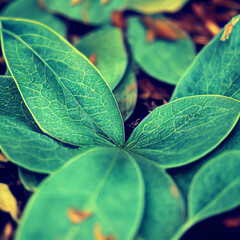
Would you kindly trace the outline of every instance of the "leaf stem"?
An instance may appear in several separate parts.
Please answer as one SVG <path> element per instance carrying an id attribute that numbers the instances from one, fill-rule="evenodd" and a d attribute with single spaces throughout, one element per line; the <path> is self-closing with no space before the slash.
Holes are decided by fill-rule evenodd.
<path id="1" fill-rule="evenodd" d="M 195 224 L 195 221 L 192 219 L 190 219 L 186 221 L 176 232 L 172 237 L 170 240 L 177 240 L 181 239 L 181 238 L 186 231 Z"/>

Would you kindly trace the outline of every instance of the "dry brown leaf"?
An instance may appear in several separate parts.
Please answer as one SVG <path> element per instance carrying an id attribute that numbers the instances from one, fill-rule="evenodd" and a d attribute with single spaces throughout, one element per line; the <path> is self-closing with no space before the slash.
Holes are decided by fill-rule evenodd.
<path id="1" fill-rule="evenodd" d="M 126 25 L 126 21 L 124 17 L 124 12 L 120 11 L 114 11 L 112 15 L 112 24 L 117 27 L 121 29 L 124 29 Z"/>
<path id="2" fill-rule="evenodd" d="M 237 217 L 233 218 L 229 218 L 224 220 L 223 223 L 225 226 L 231 228 L 240 227 L 240 217 Z"/>
<path id="3" fill-rule="evenodd" d="M 170 20 L 164 19 L 153 19 L 150 17 L 143 17 L 142 20 L 143 24 L 144 24 L 148 31 L 150 30 L 154 32 L 154 36 L 168 40 L 174 40 L 183 39 L 187 38 L 187 35 L 185 31 L 184 31 L 172 22 Z"/>
<path id="4" fill-rule="evenodd" d="M 18 221 L 18 211 L 19 213 L 17 202 L 15 198 L 11 192 L 8 186 L 9 185 L 3 184 L 5 183 L 0 183 L 0 208 L 2 211 L 9 212 L 12 217 L 15 221 Z"/>
<path id="5" fill-rule="evenodd" d="M 3 155 L 4 154 L 0 152 L 0 161 L 3 162 L 8 162 L 8 159 Z"/>

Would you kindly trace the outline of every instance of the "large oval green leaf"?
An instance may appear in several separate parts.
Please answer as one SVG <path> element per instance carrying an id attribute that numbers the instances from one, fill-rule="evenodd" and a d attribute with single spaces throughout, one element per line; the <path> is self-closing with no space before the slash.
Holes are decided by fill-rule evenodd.
<path id="1" fill-rule="evenodd" d="M 11 2 L 1 11 L 0 15 L 5 17 L 22 18 L 39 21 L 40 22 L 47 25 L 48 26 L 57 32 L 64 37 L 66 36 L 66 28 L 65 24 L 56 17 L 43 10 L 38 6 L 37 1 L 38 0 L 18 0 Z"/>
<path id="2" fill-rule="evenodd" d="M 110 21 L 113 11 L 117 10 L 121 8 L 124 2 L 123 0 L 93 0 L 95 1 L 89 0 L 57 0 L 59 1 L 51 0 L 42 0 L 42 2 L 48 10 L 50 10 L 53 12 L 59 13 L 71 19 L 77 20 L 96 25 L 102 24 Z"/>
<path id="3" fill-rule="evenodd" d="M 27 106 L 30 110 L 36 122 L 43 131 L 57 139 L 75 145 L 88 145 L 93 144 L 108 145 L 113 144 L 118 145 L 122 145 L 124 141 L 124 133 L 122 119 L 114 97 L 111 91 L 98 71 L 89 61 L 64 39 L 47 27 L 39 23 L 28 20 L 24 20 L 1 18 L 1 42 L 5 60 Z"/>
<path id="4" fill-rule="evenodd" d="M 183 165 L 194 161 L 205 155 L 216 147 L 224 140 L 234 127 L 239 118 L 240 102 L 231 98 L 220 96 L 198 96 L 182 98 L 157 108 L 148 115 L 133 132 L 126 143 L 126 148 L 134 152 L 144 156 L 158 163 L 163 167 L 174 167 Z"/>
<path id="5" fill-rule="evenodd" d="M 165 240 L 169 240 L 178 228 L 184 223 L 186 215 L 185 211 L 185 207 L 180 193 L 175 184 L 165 171 L 148 160 L 138 156 L 134 156 L 138 163 L 141 169 L 143 176 L 145 184 L 146 193 L 145 194 L 145 208 L 142 223 L 139 230 L 137 239 L 146 240 L 154 240 L 158 239 Z"/>
<path id="6" fill-rule="evenodd" d="M 126 51 L 124 46 L 123 37 L 121 31 L 117 28 L 112 27 L 110 26 L 106 26 L 101 29 L 96 31 L 89 34 L 83 38 L 77 43 L 76 48 L 86 56 L 89 58 L 91 56 L 95 57 L 95 65 L 99 70 L 112 90 L 115 88 L 122 78 L 126 70 L 127 64 L 127 56 Z"/>
<path id="7" fill-rule="evenodd" d="M 193 225 L 202 220 L 207 218 L 224 212 L 234 208 L 240 205 L 240 151 L 228 151 L 211 160 L 200 168 L 194 177 L 190 187 L 188 198 L 188 213 L 189 211 L 188 221 L 181 227 L 172 240 L 176 240 Z"/>
<path id="8" fill-rule="evenodd" d="M 198 94 L 220 94 L 240 100 L 239 88 L 240 80 L 240 75 L 239 64 L 240 58 L 239 51 L 240 37 L 239 39 L 240 27 L 239 22 L 236 22 L 239 17 L 238 15 L 228 23 L 225 28 L 229 28 L 233 22 L 235 23 L 229 36 L 225 41 L 221 41 L 224 31 L 214 38 L 211 43 L 204 48 L 197 57 L 193 64 L 182 79 L 174 92 L 172 100 L 186 96 L 190 96 Z M 236 126 L 228 137 L 212 152 L 195 164 L 174 170 L 171 174 L 174 178 L 182 191 L 183 195 L 187 198 L 189 186 L 194 175 L 201 166 L 210 159 L 227 150 L 235 149 L 240 151 L 240 122 L 238 122 Z"/>
<path id="9" fill-rule="evenodd" d="M 115 239 L 122 240 L 131 240 L 135 235 L 141 220 L 143 208 L 144 186 L 140 170 L 135 161 L 118 148 L 99 148 L 83 154 L 78 157 L 61 171 L 53 175 L 44 182 L 35 194 L 28 204 L 18 230 L 16 239 L 32 240 L 53 239 L 82 239 L 86 240 L 103 239 L 111 236 Z"/>
<path id="10" fill-rule="evenodd" d="M 151 14 L 161 12 L 175 12 L 179 10 L 188 0 L 126 0 L 125 3 L 125 8 L 137 11 L 144 13 Z"/>
<path id="11" fill-rule="evenodd" d="M 182 39 L 174 41 L 169 41 L 162 39 L 158 38 L 151 42 L 147 42 L 147 30 L 139 18 L 130 18 L 128 21 L 128 40 L 135 60 L 140 67 L 147 73 L 153 77 L 159 80 L 172 84 L 176 84 L 190 65 L 195 57 L 195 53 L 194 46 L 190 38 Z"/>
<path id="12" fill-rule="evenodd" d="M 240 20 L 233 25 L 230 33 L 229 38 L 224 41 L 221 39 L 224 33 L 224 30 L 214 38 L 198 55 L 192 65 L 185 74 L 177 86 L 175 90 L 173 95 L 172 100 L 183 97 L 195 95 L 212 94 L 216 95 L 216 94 L 228 96 L 233 98 L 240 99 L 240 93 L 239 89 L 240 79 L 240 70 L 239 66 L 240 56 L 239 52 L 240 40 Z M 237 20 L 240 16 L 237 16 L 228 23 L 225 28 L 229 28 L 233 21 Z"/>
<path id="13" fill-rule="evenodd" d="M 222 154 L 204 165 L 197 173 L 194 177 L 190 187 L 188 201 L 189 218 L 199 221 L 210 216 L 226 211 L 239 205 L 240 203 L 240 151 L 229 151 Z"/>
<path id="14" fill-rule="evenodd" d="M 0 148 L 11 162 L 33 171 L 49 173 L 57 170 L 70 159 L 74 156 L 85 150 L 84 148 L 79 149 L 75 148 L 75 149 L 65 145 L 43 134 L 42 132 L 36 124 L 29 111 L 26 107 L 23 101 L 12 77 L 0 76 Z"/>

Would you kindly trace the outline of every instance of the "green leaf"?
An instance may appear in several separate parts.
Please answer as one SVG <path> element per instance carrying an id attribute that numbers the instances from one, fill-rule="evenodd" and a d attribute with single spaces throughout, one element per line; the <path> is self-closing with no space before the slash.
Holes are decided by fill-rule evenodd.
<path id="1" fill-rule="evenodd" d="M 0 76 L 0 148 L 8 159 L 12 162 L 27 169 L 32 171 L 49 173 L 57 170 L 70 159 L 74 156 L 86 150 L 83 148 L 79 149 L 70 147 L 52 139 L 42 133 L 38 126 L 36 124 L 29 111 L 24 104 L 16 85 L 12 77 Z"/>
<path id="2" fill-rule="evenodd" d="M 177 86 L 175 90 L 173 95 L 172 100 L 183 97 L 195 95 L 212 94 L 216 95 L 217 94 L 226 96 L 240 100 L 240 93 L 239 89 L 240 79 L 240 67 L 239 69 L 240 53 L 239 49 L 240 43 L 240 20 L 233 27 L 228 40 L 222 41 L 221 38 L 223 35 L 223 31 L 214 38 L 198 55 L 192 65 L 185 74 Z M 225 26 L 227 27 L 235 19 L 240 18 L 240 14 L 230 21 L 231 22 Z"/>
<path id="3" fill-rule="evenodd" d="M 77 157 L 61 171 L 53 175 L 46 180 L 35 193 L 28 204 L 18 230 L 16 239 L 32 240 L 33 239 L 83 239 L 87 240 L 100 239 L 101 233 L 106 236 L 112 236 L 116 239 L 121 240 L 132 240 L 140 224 L 143 209 L 144 187 L 143 181 L 140 170 L 133 158 L 130 158 L 124 151 L 117 148 L 99 148 L 87 152 Z"/>
<path id="4" fill-rule="evenodd" d="M 205 155 L 219 145 L 231 131 L 239 119 L 240 102 L 236 100 L 227 97 L 219 96 L 207 96 L 198 96 L 182 98 L 157 108 L 146 117 L 133 132 L 126 143 L 126 148 L 140 155 L 142 155 L 158 163 L 163 167 L 174 167 L 183 165 L 194 161 Z"/>
<path id="5" fill-rule="evenodd" d="M 239 36 L 240 32 L 240 24 L 238 20 L 239 16 L 235 16 L 226 26 L 225 29 L 234 22 L 236 23 L 232 28 L 229 38 L 224 41 L 221 41 L 222 36 L 224 36 L 224 31 L 214 38 L 199 54 L 191 67 L 186 73 L 177 86 L 173 95 L 172 100 L 186 96 L 210 94 L 216 94 L 223 95 L 240 100 L 239 86 L 240 82 L 240 72 L 238 64 L 237 64 L 240 60 L 239 48 L 240 40 Z M 210 159 L 223 152 L 229 150 L 240 150 L 240 122 L 238 122 L 236 126 L 228 137 L 212 152 L 198 162 L 185 167 L 174 170 L 171 174 L 177 183 L 186 199 L 190 183 L 197 170 L 206 162 Z"/>
<path id="6" fill-rule="evenodd" d="M 66 36 L 66 27 L 64 23 L 57 18 L 43 10 L 38 5 L 36 0 L 18 0 L 11 2 L 1 11 L 0 15 L 6 17 L 23 18 L 37 21 L 42 23 L 48 26 L 57 32 L 64 37 Z"/>
<path id="7" fill-rule="evenodd" d="M 53 12 L 61 14 L 66 17 L 72 19 L 96 25 L 102 24 L 110 21 L 113 11 L 118 10 L 121 8 L 124 2 L 123 0 L 100 0 L 96 1 L 86 0 L 68 0 L 70 1 L 62 0 L 57 0 L 59 1 L 51 0 L 42 0 L 42 2 L 48 10 L 52 11 Z"/>
<path id="8" fill-rule="evenodd" d="M 199 169 L 200 167 L 213 158 L 220 154 L 230 150 L 240 150 L 240 123 L 238 120 L 238 122 L 232 131 L 224 141 L 215 149 L 204 157 L 199 160 L 198 161 L 188 165 L 179 168 L 173 169 L 170 170 L 170 175 L 173 177 L 182 193 L 183 197 L 187 202 L 187 197 L 190 185 L 194 176 Z"/>
<path id="9" fill-rule="evenodd" d="M 151 42 L 147 42 L 147 30 L 139 18 L 130 18 L 128 21 L 128 30 L 127 34 L 129 43 L 135 60 L 140 67 L 147 73 L 153 77 L 164 82 L 172 84 L 176 84 L 190 65 L 195 57 L 195 53 L 194 46 L 190 38 L 175 40 L 177 41 L 169 41 L 162 39 L 158 38 Z"/>
<path id="10" fill-rule="evenodd" d="M 240 204 L 240 151 L 230 151 L 222 154 L 203 166 L 197 173 L 194 177 L 190 187 L 189 196 L 189 218 L 199 221 L 203 219 L 223 212 L 233 208 Z"/>
<path id="11" fill-rule="evenodd" d="M 125 3 L 125 8 L 137 11 L 144 13 L 151 14 L 161 12 L 176 12 L 180 10 L 181 8 L 188 0 L 126 0 Z"/>
<path id="12" fill-rule="evenodd" d="M 17 84 L 26 105 L 30 110 L 36 122 L 43 132 L 61 141 L 78 146 L 95 144 L 102 145 L 122 145 L 124 142 L 124 133 L 122 119 L 114 97 L 111 91 L 98 71 L 89 61 L 64 39 L 47 27 L 39 23 L 28 20 L 24 20 L 1 18 L 2 47 L 4 55 L 8 68 Z"/>
<path id="13" fill-rule="evenodd" d="M 190 227 L 200 221 L 207 218 L 224 212 L 234 208 L 240 205 L 240 151 L 228 151 L 213 159 L 200 168 L 196 174 L 191 184 L 189 193 L 188 198 L 188 213 L 189 211 L 188 221 L 181 227 L 172 240 L 179 239 L 182 234 Z"/>
<path id="14" fill-rule="evenodd" d="M 18 174 L 21 182 L 24 186 L 25 189 L 29 191 L 34 192 L 39 184 L 40 184 L 46 176 L 48 175 L 35 172 L 30 171 L 21 167 L 18 167 Z"/>
<path id="15" fill-rule="evenodd" d="M 123 37 L 121 31 L 117 28 L 112 27 L 110 26 L 106 26 L 101 29 L 96 31 L 89 34 L 85 37 L 81 39 L 75 47 L 87 57 L 92 57 L 96 59 L 94 64 L 102 74 L 109 86 L 112 90 L 115 88 L 122 78 L 126 70 L 127 64 L 127 56 L 126 51 L 124 46 Z"/>
<path id="16" fill-rule="evenodd" d="M 134 110 L 137 100 L 137 85 L 136 78 L 133 67 L 133 63 L 132 61 L 129 65 L 124 77 L 123 78 L 113 92 L 117 101 L 121 113 L 124 120 L 125 121 L 130 117 Z"/>
<path id="17" fill-rule="evenodd" d="M 145 184 L 146 193 L 145 194 L 145 207 L 144 214 L 141 226 L 138 235 L 138 239 L 154 240 L 158 239 L 165 240 L 169 240 L 174 233 L 183 223 L 185 219 L 185 207 L 180 193 L 175 184 L 169 176 L 165 171 L 149 161 L 140 157 L 134 156 L 135 159 L 137 159 L 142 172 Z"/>

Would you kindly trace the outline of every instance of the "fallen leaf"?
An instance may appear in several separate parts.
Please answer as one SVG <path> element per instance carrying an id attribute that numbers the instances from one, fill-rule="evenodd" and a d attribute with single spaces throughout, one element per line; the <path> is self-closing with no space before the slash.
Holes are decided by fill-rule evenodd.
<path id="1" fill-rule="evenodd" d="M 240 227 L 240 217 L 237 217 L 233 218 L 229 218 L 224 220 L 223 223 L 226 227 L 233 228 Z"/>
<path id="2" fill-rule="evenodd" d="M 143 17 L 142 20 L 143 24 L 144 24 L 148 31 L 147 32 L 150 30 L 154 32 L 154 36 L 168 40 L 174 40 L 183 39 L 187 38 L 187 35 L 185 31 L 184 31 L 172 22 L 171 21 L 164 18 L 160 19 L 153 19 L 150 17 Z"/>
<path id="3" fill-rule="evenodd" d="M 18 221 L 18 207 L 17 202 L 15 198 L 11 192 L 7 184 L 0 183 L 0 208 L 2 211 L 9 212 L 12 217 L 15 221 Z"/>
<path id="4" fill-rule="evenodd" d="M 0 153 L 0 161 L 3 162 L 8 162 L 8 159 L 2 154 L 4 153 Z"/>
<path id="5" fill-rule="evenodd" d="M 70 220 L 73 224 L 79 224 L 86 220 L 87 219 L 92 215 L 92 212 L 90 211 L 81 211 L 73 208 L 69 208 L 67 211 L 67 214 Z"/>

